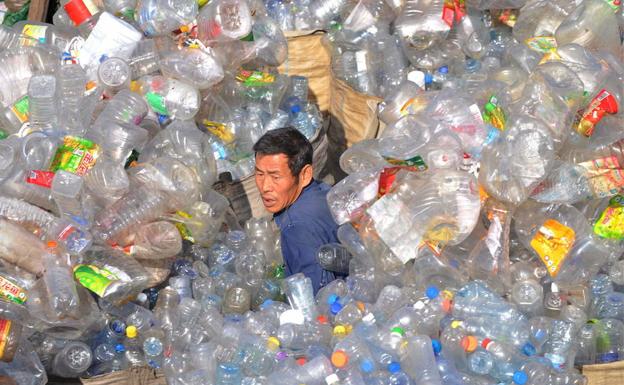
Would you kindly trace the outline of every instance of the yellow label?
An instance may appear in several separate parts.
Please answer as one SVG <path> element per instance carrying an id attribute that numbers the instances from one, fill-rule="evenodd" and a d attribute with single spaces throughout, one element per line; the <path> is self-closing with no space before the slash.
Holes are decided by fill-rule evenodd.
<path id="1" fill-rule="evenodd" d="M 203 124 L 209 132 L 216 136 L 220 139 L 226 144 L 232 143 L 235 139 L 235 135 L 232 133 L 228 127 L 221 123 L 207 120 L 203 120 Z"/>
<path id="2" fill-rule="evenodd" d="M 600 158 L 585 162 L 579 163 L 579 165 L 586 169 L 590 184 L 594 193 L 597 198 L 601 198 L 617 194 L 624 188 L 624 171 L 621 167 L 618 160 L 615 156 L 609 156 L 611 157 Z"/>
<path id="3" fill-rule="evenodd" d="M 546 267 L 551 277 L 556 277 L 564 261 L 575 242 L 575 233 L 573 229 L 564 225 L 553 219 L 547 219 L 540 228 L 530 243 L 532 248 L 537 252 L 540 258 Z"/>
<path id="4" fill-rule="evenodd" d="M 47 26 L 27 24 L 23 26 L 22 34 L 32 38 L 42 43 L 46 43 L 46 36 Z"/>

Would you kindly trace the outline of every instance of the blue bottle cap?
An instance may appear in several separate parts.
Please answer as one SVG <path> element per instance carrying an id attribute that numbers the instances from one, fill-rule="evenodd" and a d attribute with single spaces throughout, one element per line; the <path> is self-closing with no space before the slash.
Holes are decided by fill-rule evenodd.
<path id="1" fill-rule="evenodd" d="M 437 287 L 433 286 L 429 286 L 426 290 L 426 295 L 429 299 L 433 299 L 438 297 L 439 293 L 439 289 Z"/>
<path id="2" fill-rule="evenodd" d="M 429 73 L 425 73 L 425 78 L 424 80 L 426 85 L 428 85 L 432 83 L 433 81 L 433 76 Z"/>
<path id="3" fill-rule="evenodd" d="M 273 302 L 274 301 L 270 299 L 266 299 L 260 306 L 260 309 L 263 310 L 270 306 Z"/>
<path id="4" fill-rule="evenodd" d="M 388 366 L 388 371 L 391 373 L 396 373 L 400 371 L 401 371 L 401 366 L 399 362 L 391 362 Z"/>
<path id="5" fill-rule="evenodd" d="M 536 354 L 536 349 L 532 344 L 527 342 L 522 348 L 522 352 L 526 355 L 528 356 L 532 356 Z"/>
<path id="6" fill-rule="evenodd" d="M 447 74 L 448 72 L 448 66 L 443 66 L 439 68 L 438 71 L 443 74 Z"/>
<path id="7" fill-rule="evenodd" d="M 360 365 L 360 369 L 365 373 L 369 373 L 373 371 L 374 367 L 374 366 L 373 362 L 367 359 L 366 359 L 362 361 Z"/>
<path id="8" fill-rule="evenodd" d="M 544 338 L 546 334 L 546 332 L 545 331 L 540 329 L 541 330 L 536 331 L 535 336 L 536 338 L 540 340 Z"/>
<path id="9" fill-rule="evenodd" d="M 121 353 L 125 352 L 125 346 L 122 344 L 119 344 L 115 345 L 115 350 L 117 353 Z"/>
<path id="10" fill-rule="evenodd" d="M 331 313 L 334 315 L 338 314 L 342 309 L 344 307 L 337 301 L 333 303 L 330 308 Z"/>
<path id="11" fill-rule="evenodd" d="M 328 296 L 327 300 L 327 304 L 330 305 L 331 305 L 338 301 L 340 297 L 339 296 L 335 294 L 332 294 Z"/>
<path id="12" fill-rule="evenodd" d="M 302 107 L 297 104 L 296 104 L 292 106 L 291 107 L 290 109 L 291 113 L 295 114 L 300 112 Z"/>
<path id="13" fill-rule="evenodd" d="M 520 385 L 524 385 L 528 381 L 528 377 L 526 373 L 522 371 L 515 371 L 513 375 L 513 380 L 515 384 Z"/>
<path id="14" fill-rule="evenodd" d="M 442 348 L 442 346 L 439 340 L 435 339 L 432 339 L 432 347 L 435 355 L 437 355 L 441 352 Z"/>

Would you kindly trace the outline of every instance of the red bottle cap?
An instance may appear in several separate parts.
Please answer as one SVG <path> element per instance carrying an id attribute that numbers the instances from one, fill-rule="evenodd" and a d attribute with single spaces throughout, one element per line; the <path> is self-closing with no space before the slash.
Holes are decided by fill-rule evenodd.
<path id="1" fill-rule="evenodd" d="M 82 0 L 71 0 L 63 7 L 72 21 L 74 22 L 75 26 L 78 26 L 88 19 L 92 16 L 91 12 Z"/>

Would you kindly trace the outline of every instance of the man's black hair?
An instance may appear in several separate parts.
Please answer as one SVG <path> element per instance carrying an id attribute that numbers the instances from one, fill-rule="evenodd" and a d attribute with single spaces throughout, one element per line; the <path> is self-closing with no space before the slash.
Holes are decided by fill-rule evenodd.
<path id="1" fill-rule="evenodd" d="M 305 165 L 312 164 L 313 158 L 313 148 L 311 144 L 304 135 L 294 128 L 287 127 L 268 131 L 254 144 L 253 149 L 256 154 L 267 155 L 285 154 L 288 159 L 288 166 L 293 176 L 298 177 Z"/>

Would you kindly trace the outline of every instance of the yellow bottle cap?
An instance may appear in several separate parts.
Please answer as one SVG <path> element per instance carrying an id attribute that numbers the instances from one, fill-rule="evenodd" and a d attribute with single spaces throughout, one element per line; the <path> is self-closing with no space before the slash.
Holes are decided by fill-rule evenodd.
<path id="1" fill-rule="evenodd" d="M 267 346 L 271 349 L 278 349 L 280 346 L 280 342 L 278 338 L 272 336 L 267 339 Z"/>
<path id="2" fill-rule="evenodd" d="M 450 327 L 451 325 L 451 328 L 455 329 L 463 325 L 462 321 L 457 320 L 453 320 L 455 321 L 452 321 Z"/>
<path id="3" fill-rule="evenodd" d="M 341 325 L 336 325 L 333 330 L 333 334 L 336 335 L 343 335 L 347 333 L 345 326 Z"/>
<path id="4" fill-rule="evenodd" d="M 137 328 L 135 326 L 131 325 L 126 327 L 126 336 L 129 338 L 136 338 L 138 334 Z"/>

